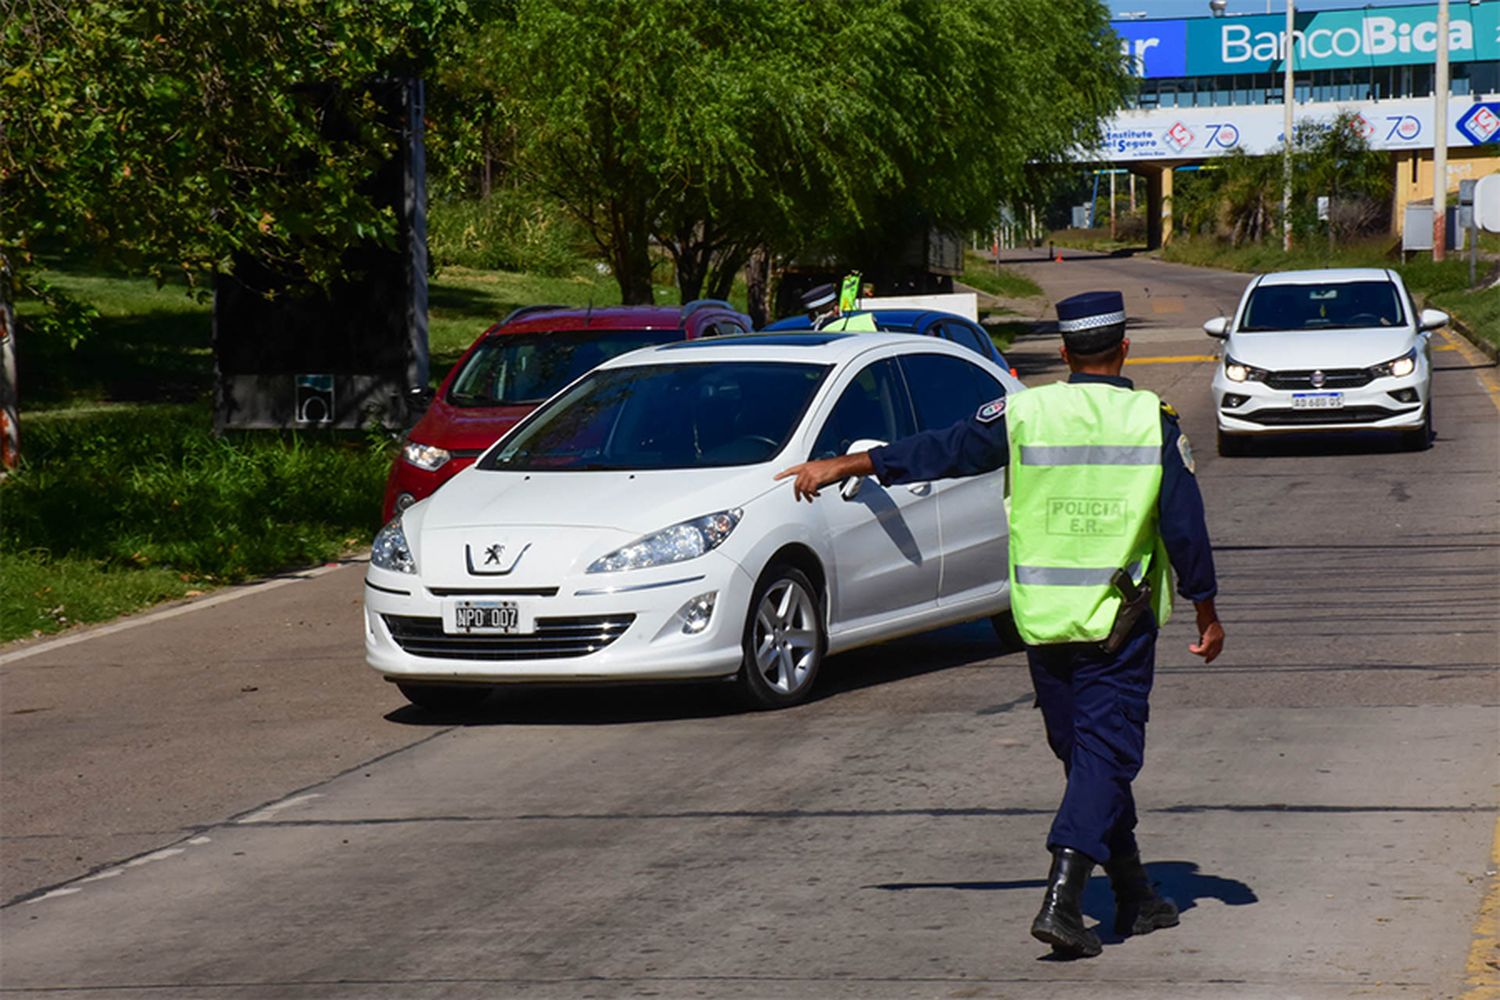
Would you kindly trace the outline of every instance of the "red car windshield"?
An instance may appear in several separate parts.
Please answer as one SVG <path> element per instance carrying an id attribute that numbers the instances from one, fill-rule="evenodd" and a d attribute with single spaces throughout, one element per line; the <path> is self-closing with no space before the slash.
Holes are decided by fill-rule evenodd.
<path id="1" fill-rule="evenodd" d="M 538 403 L 606 360 L 642 347 L 684 339 L 681 329 L 660 329 L 656 330 L 608 330 L 550 331 L 527 334 L 499 334 L 487 338 L 468 358 L 450 386 L 446 401 L 461 408 Z"/>

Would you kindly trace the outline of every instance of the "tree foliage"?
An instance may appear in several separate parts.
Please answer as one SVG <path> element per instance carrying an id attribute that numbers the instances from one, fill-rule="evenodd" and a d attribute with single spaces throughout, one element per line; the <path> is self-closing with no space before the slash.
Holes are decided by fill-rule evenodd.
<path id="1" fill-rule="evenodd" d="M 1369 147 L 1365 121 L 1357 112 L 1345 111 L 1328 120 L 1305 120 L 1297 123 L 1292 138 L 1292 222 L 1294 230 L 1303 240 L 1322 231 L 1332 247 L 1337 240 L 1376 231 L 1384 225 L 1391 182 L 1387 157 Z M 1186 233 L 1214 236 L 1236 246 L 1260 241 L 1281 231 L 1285 160 L 1280 151 L 1254 157 L 1239 150 L 1178 183 L 1172 212 Z M 1319 219 L 1318 198 L 1328 198 L 1327 219 Z"/>
<path id="2" fill-rule="evenodd" d="M 1034 4 L 1023 0 L 817 0 L 776 5 L 755 0 L 613 0 L 520 0 L 476 31 L 468 57 L 451 65 L 446 84 L 501 112 L 483 125 L 489 137 L 502 136 L 510 166 L 577 216 L 613 268 L 625 301 L 649 301 L 652 241 L 672 255 L 682 296 L 723 292 L 753 250 L 768 245 L 787 252 L 809 245 L 846 246 L 920 223 L 959 226 L 989 222 L 1002 198 L 1021 189 L 1028 164 L 1053 162 L 1094 139 L 1099 120 L 1120 103 L 1128 81 L 1107 28 L 1107 10 L 1094 0 Z"/>
<path id="3" fill-rule="evenodd" d="M 0 0 L 0 255 L 18 274 L 8 293 L 24 290 L 29 256 L 38 248 L 88 251 L 164 278 L 177 271 L 192 284 L 228 267 L 236 251 L 281 262 L 318 281 L 336 272 L 342 250 L 355 241 L 390 238 L 393 216 L 362 187 L 391 149 L 394 137 L 363 86 L 386 75 L 421 72 L 432 58 L 435 38 L 459 28 L 467 16 L 464 0 L 257 0 Z"/>

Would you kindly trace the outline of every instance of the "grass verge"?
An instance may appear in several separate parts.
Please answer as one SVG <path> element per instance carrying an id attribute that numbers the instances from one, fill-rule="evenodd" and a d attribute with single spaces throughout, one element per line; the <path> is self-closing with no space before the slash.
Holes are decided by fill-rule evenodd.
<path id="1" fill-rule="evenodd" d="M 963 283 L 991 295 L 1003 298 L 1031 298 L 1043 296 L 1043 291 L 1038 284 L 1024 275 L 989 262 L 977 253 L 966 252 L 963 273 L 960 279 Z"/>
<path id="2" fill-rule="evenodd" d="M 24 422 L 23 466 L 0 483 L 0 574 L 5 582 L 0 641 L 98 620 L 191 590 L 326 561 L 368 541 L 378 527 L 380 495 L 391 457 L 389 441 L 357 435 L 250 433 L 214 437 L 208 404 L 96 406 L 32 414 Z"/>

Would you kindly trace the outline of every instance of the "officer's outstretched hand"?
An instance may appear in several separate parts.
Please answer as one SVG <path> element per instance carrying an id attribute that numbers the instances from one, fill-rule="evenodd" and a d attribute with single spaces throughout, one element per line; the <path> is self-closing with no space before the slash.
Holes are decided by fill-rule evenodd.
<path id="1" fill-rule="evenodd" d="M 802 463 L 779 472 L 774 478 L 778 480 L 794 477 L 793 487 L 796 500 L 806 499 L 810 502 L 819 495 L 819 489 L 823 486 L 854 476 L 871 475 L 875 469 L 866 451 L 852 454 Z"/>
<path id="2" fill-rule="evenodd" d="M 1212 662 L 1222 650 L 1225 639 L 1224 629 L 1218 619 L 1212 598 L 1194 603 L 1197 616 L 1197 625 L 1200 636 L 1198 644 L 1190 644 L 1189 649 L 1191 653 L 1203 657 L 1205 663 Z"/>

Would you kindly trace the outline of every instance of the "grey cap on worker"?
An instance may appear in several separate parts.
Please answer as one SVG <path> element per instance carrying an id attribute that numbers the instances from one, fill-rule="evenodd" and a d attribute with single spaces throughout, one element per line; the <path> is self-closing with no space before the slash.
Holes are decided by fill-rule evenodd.
<path id="1" fill-rule="evenodd" d="M 1124 338 L 1126 319 L 1123 296 L 1119 291 L 1097 291 L 1079 294 L 1060 301 L 1056 305 L 1059 331 L 1068 350 L 1078 354 L 1096 354 L 1108 351 L 1119 345 Z"/>
<path id="2" fill-rule="evenodd" d="M 821 284 L 802 294 L 801 300 L 805 309 L 811 311 L 833 303 L 836 297 L 836 292 L 833 284 Z"/>

